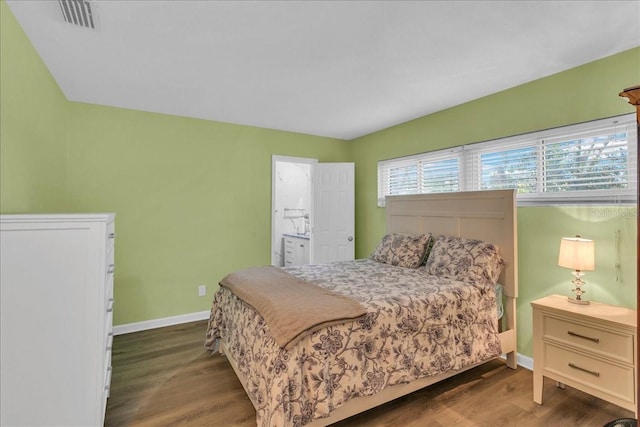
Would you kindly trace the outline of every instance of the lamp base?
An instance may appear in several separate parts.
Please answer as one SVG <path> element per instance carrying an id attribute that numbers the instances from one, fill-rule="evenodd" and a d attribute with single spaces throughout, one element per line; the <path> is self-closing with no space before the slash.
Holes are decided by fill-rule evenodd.
<path id="1" fill-rule="evenodd" d="M 587 300 L 585 300 L 568 297 L 568 301 L 571 303 L 581 305 L 588 305 L 591 303 Z"/>
<path id="2" fill-rule="evenodd" d="M 581 278 L 584 274 L 581 270 L 577 270 L 572 273 L 576 278 L 570 282 L 576 287 L 571 291 L 575 293 L 575 298 L 568 297 L 568 301 L 575 304 L 582 305 L 588 305 L 590 301 L 586 300 L 582 300 L 581 296 L 587 292 L 582 289 L 582 287 L 585 283 Z"/>

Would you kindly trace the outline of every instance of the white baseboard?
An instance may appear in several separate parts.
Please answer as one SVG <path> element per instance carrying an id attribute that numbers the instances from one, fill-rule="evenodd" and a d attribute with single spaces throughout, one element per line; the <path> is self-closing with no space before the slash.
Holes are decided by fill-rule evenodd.
<path id="1" fill-rule="evenodd" d="M 210 312 L 209 310 L 205 311 L 197 312 L 187 314 L 156 319 L 145 321 L 113 326 L 113 331 L 114 335 L 118 335 L 141 331 L 186 323 L 194 321 L 205 320 L 209 318 Z"/>
<path id="2" fill-rule="evenodd" d="M 525 356 L 519 353 L 517 353 L 517 361 L 518 365 L 527 369 L 531 371 L 533 371 L 533 360 L 531 357 Z"/>
<path id="3" fill-rule="evenodd" d="M 531 357 L 525 356 L 519 353 L 517 353 L 516 357 L 516 361 L 517 365 L 529 370 L 533 371 L 533 360 Z M 506 355 L 502 355 L 501 358 L 506 359 Z"/>

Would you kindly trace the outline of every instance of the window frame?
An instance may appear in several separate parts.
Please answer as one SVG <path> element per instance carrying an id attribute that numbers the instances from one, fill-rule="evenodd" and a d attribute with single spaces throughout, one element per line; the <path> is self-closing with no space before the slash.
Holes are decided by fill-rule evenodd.
<path id="1" fill-rule="evenodd" d="M 417 194 L 426 193 L 420 182 L 420 164 L 432 163 L 458 158 L 458 175 L 459 191 L 482 190 L 482 154 L 505 153 L 512 150 L 530 147 L 535 150 L 535 191 L 530 193 L 517 193 L 518 205 L 532 205 L 585 204 L 626 204 L 636 203 L 637 195 L 637 147 L 635 143 L 637 136 L 635 114 L 626 114 L 618 116 L 513 136 L 422 153 L 391 159 L 378 161 L 378 207 L 385 207 L 385 197 L 392 190 L 388 187 L 393 183 L 389 180 L 388 171 L 393 168 L 414 165 L 418 166 L 418 184 L 416 188 L 403 191 L 402 194 Z M 545 151 L 550 143 L 579 141 L 603 135 L 615 135 L 623 132 L 627 133 L 626 154 L 626 188 L 620 189 L 557 191 L 547 191 L 545 184 L 546 177 L 550 171 L 545 164 Z"/>

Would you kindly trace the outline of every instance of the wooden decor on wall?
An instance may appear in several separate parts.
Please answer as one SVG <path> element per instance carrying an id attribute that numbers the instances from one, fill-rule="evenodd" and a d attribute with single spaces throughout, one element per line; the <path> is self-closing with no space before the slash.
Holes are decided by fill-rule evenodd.
<path id="1" fill-rule="evenodd" d="M 628 102 L 636 107 L 637 115 L 637 120 L 640 125 L 640 85 L 637 86 L 631 87 L 623 90 L 619 95 L 619 96 L 628 98 Z"/>

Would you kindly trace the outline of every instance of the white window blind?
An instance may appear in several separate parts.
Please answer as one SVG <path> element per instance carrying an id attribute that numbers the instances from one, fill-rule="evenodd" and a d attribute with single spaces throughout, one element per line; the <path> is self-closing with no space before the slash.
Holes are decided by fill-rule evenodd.
<path id="1" fill-rule="evenodd" d="M 423 154 L 378 162 L 378 192 L 379 196 L 378 205 L 384 207 L 384 198 L 388 195 L 402 195 L 424 193 L 461 191 L 460 183 L 461 179 L 460 167 L 462 148 L 457 148 L 429 153 L 429 157 Z"/>
<path id="2" fill-rule="evenodd" d="M 636 198 L 637 179 L 636 168 L 636 127 L 635 114 L 622 116 L 495 140 L 378 162 L 378 206 L 384 206 L 384 198 L 388 195 L 398 195 L 471 190 L 517 189 L 519 204 L 533 204 L 634 202 Z"/>
<path id="3" fill-rule="evenodd" d="M 499 144 L 486 143 L 466 146 L 465 155 L 467 162 L 467 172 L 470 189 L 477 190 L 504 189 L 517 188 L 519 193 L 533 193 L 539 190 L 538 186 L 540 179 L 538 171 L 539 147 L 528 142 L 506 140 Z"/>

